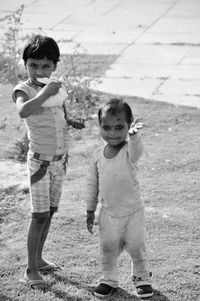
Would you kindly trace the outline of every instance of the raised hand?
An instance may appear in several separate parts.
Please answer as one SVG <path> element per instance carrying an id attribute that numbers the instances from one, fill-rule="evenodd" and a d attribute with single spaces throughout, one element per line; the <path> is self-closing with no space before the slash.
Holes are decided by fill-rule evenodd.
<path id="1" fill-rule="evenodd" d="M 144 125 L 143 122 L 141 122 L 139 118 L 138 118 L 134 120 L 131 125 L 128 133 L 130 134 L 128 135 L 135 135 L 139 130 L 143 128 Z"/>

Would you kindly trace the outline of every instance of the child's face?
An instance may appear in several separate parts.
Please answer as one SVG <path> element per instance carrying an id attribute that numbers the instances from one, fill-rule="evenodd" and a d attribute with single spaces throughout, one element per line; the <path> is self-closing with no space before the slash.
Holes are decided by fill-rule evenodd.
<path id="1" fill-rule="evenodd" d="M 129 126 L 126 120 L 126 116 L 124 112 L 120 112 L 115 115 L 108 113 L 102 116 L 101 121 L 100 128 L 100 132 L 103 139 L 111 146 L 115 146 L 119 145 L 125 141 L 128 133 L 129 127 Z"/>
<path id="2" fill-rule="evenodd" d="M 37 84 L 37 78 L 44 77 L 45 77 L 49 78 L 51 75 L 54 70 L 55 72 L 56 66 L 52 60 L 48 60 L 47 58 L 41 59 L 37 59 L 29 58 L 26 63 L 26 67 L 29 78 L 33 84 L 34 83 Z"/>

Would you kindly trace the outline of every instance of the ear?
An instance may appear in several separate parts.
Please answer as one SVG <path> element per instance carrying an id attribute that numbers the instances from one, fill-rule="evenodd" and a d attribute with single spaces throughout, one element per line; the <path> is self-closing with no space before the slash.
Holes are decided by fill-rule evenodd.
<path id="1" fill-rule="evenodd" d="M 53 70 L 54 72 L 57 68 L 57 63 L 55 63 L 54 66 Z"/>
<path id="2" fill-rule="evenodd" d="M 134 118 L 132 116 L 130 123 L 129 122 L 128 126 L 130 130 L 130 127 L 134 120 Z"/>

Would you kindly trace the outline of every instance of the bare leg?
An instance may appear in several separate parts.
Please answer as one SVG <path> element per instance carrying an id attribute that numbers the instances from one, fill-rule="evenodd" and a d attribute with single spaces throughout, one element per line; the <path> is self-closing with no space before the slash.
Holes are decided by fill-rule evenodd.
<path id="1" fill-rule="evenodd" d="M 38 267 L 42 267 L 46 265 L 48 263 L 42 258 L 42 254 L 44 246 L 49 230 L 51 222 L 53 216 L 53 212 L 51 212 L 51 216 L 46 219 L 42 229 L 41 235 L 38 248 L 37 259 L 37 263 Z"/>
<path id="2" fill-rule="evenodd" d="M 39 245 L 41 239 L 41 235 L 44 225 L 46 221 L 46 218 L 32 218 L 29 227 L 27 241 L 28 261 L 27 268 L 24 276 L 28 282 L 28 280 L 41 280 L 43 279 L 39 273 L 37 267 L 37 261 Z M 38 289 L 42 288 L 41 289 L 45 288 L 44 284 L 40 286 L 38 283 L 37 287 Z"/>

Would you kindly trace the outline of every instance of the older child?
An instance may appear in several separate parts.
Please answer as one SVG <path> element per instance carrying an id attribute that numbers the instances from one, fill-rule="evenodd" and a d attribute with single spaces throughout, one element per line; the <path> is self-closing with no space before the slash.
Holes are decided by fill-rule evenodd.
<path id="1" fill-rule="evenodd" d="M 53 104 L 48 105 L 48 99 L 58 95 L 61 87 L 61 82 L 56 80 L 50 80 L 46 85 L 42 81 L 43 78 L 49 78 L 56 69 L 60 56 L 60 52 L 57 44 L 52 38 L 40 35 L 35 35 L 30 40 L 25 47 L 23 53 L 23 59 L 28 75 L 28 80 L 17 85 L 13 91 L 13 98 L 16 103 L 17 110 L 21 118 L 23 118 L 27 128 L 30 141 L 27 159 L 30 181 L 30 186 L 31 208 L 32 215 L 28 231 L 27 242 L 28 262 L 26 270 L 24 274 L 23 281 L 28 284 L 31 288 L 36 289 L 45 290 L 49 288 L 47 283 L 39 273 L 60 269 L 60 267 L 54 263 L 48 261 L 42 257 L 42 252 L 49 230 L 53 214 L 58 210 L 62 187 L 63 177 L 65 173 L 65 158 L 67 154 L 69 137 L 68 130 L 68 123 L 81 130 L 84 126 L 83 122 L 68 118 L 64 104 L 68 94 L 62 94 L 62 100 Z"/>
<path id="2" fill-rule="evenodd" d="M 133 281 L 136 286 L 138 296 L 142 298 L 152 297 L 153 291 L 151 286 L 150 275 L 147 264 L 145 241 L 145 223 L 144 208 L 140 196 L 140 190 L 137 178 L 137 164 L 143 152 L 143 146 L 141 136 L 139 131 L 143 126 L 142 122 L 133 121 L 132 111 L 129 105 L 121 99 L 111 99 L 104 104 L 99 110 L 98 115 L 101 136 L 106 143 L 94 153 L 88 175 L 87 192 L 86 196 L 87 204 L 87 227 L 89 232 L 93 234 L 93 227 L 95 216 L 95 212 L 97 205 L 99 196 L 101 203 L 101 207 L 99 215 L 99 230 L 100 250 L 102 270 L 102 276 L 100 280 L 100 284 L 96 287 L 94 292 L 97 297 L 105 297 L 111 294 L 118 286 L 117 263 L 118 257 L 124 248 L 130 254 L 133 264 Z"/>

